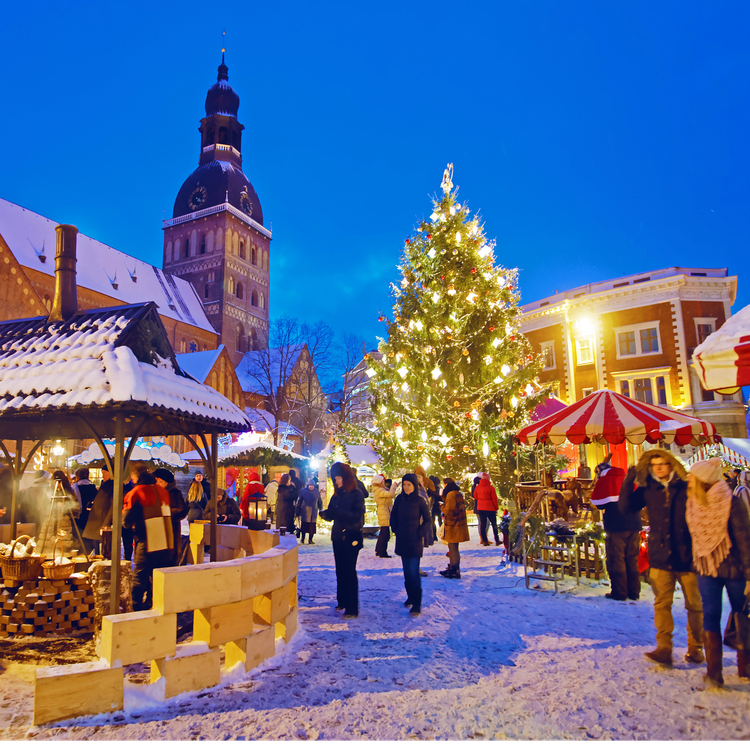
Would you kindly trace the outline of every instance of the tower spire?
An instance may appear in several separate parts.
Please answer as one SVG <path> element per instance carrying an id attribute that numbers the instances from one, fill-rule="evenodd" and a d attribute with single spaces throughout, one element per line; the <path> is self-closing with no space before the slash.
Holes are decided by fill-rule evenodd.
<path id="1" fill-rule="evenodd" d="M 225 64 L 225 35 L 227 31 L 223 30 L 222 35 L 222 60 L 220 65 L 218 71 L 217 81 L 228 80 L 228 68 Z"/>

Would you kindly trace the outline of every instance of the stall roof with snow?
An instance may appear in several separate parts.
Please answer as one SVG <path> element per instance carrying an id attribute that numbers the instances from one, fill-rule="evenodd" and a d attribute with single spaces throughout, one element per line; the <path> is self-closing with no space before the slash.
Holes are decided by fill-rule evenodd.
<path id="1" fill-rule="evenodd" d="M 249 429 L 248 420 L 241 410 L 212 388 L 197 382 L 179 367 L 154 302 L 80 312 L 62 322 L 51 322 L 42 317 L 0 323 L 0 428 L 3 438 L 23 439 L 56 438 L 87 438 L 95 432 L 101 437 L 114 436 L 116 414 L 131 411 L 125 419 L 142 421 L 139 434 L 192 434 L 209 432 L 239 432 Z"/>

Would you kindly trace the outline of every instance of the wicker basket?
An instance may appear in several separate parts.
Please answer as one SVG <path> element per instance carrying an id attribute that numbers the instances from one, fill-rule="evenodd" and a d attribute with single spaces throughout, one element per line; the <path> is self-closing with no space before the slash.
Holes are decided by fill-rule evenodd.
<path id="1" fill-rule="evenodd" d="M 54 563 L 57 546 L 60 541 L 56 538 L 53 546 L 52 555 L 52 560 L 43 562 L 41 567 L 43 575 L 47 580 L 66 580 L 75 572 L 75 562 L 60 564 Z M 61 555 L 63 551 L 61 545 Z"/>
<path id="2" fill-rule="evenodd" d="M 11 549 L 9 557 L 0 555 L 0 566 L 4 578 L 20 581 L 34 580 L 38 578 L 41 572 L 43 559 L 40 555 L 34 554 L 30 557 L 14 557 L 15 548 L 21 540 L 29 540 L 32 538 L 27 535 L 22 535 L 15 540 Z"/>

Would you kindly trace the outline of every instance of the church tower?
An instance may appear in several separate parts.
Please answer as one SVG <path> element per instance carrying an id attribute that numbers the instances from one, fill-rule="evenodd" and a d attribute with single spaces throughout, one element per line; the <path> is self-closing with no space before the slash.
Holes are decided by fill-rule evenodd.
<path id="1" fill-rule="evenodd" d="M 192 282 L 204 305 L 208 317 L 236 366 L 244 352 L 266 346 L 268 330 L 269 290 L 269 255 L 271 232 L 264 227 L 261 205 L 254 188 L 242 169 L 241 141 L 244 128 L 237 119 L 239 97 L 228 83 L 228 71 L 222 52 L 222 62 L 218 69 L 217 81 L 208 91 L 205 102 L 205 115 L 200 124 L 201 145 L 198 168 L 185 180 L 176 197 L 172 219 L 163 222 L 164 236 L 163 270 Z"/>

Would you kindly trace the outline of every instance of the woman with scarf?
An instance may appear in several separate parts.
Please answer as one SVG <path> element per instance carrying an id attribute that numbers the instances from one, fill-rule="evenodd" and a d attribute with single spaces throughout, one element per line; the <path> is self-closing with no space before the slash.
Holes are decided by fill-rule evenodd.
<path id="1" fill-rule="evenodd" d="M 734 495 L 722 476 L 720 458 L 695 463 L 689 470 L 686 519 L 692 540 L 693 562 L 703 605 L 703 622 L 707 672 L 703 679 L 711 686 L 719 687 L 723 685 L 723 665 L 721 619 L 723 590 L 726 589 L 733 614 L 741 612 L 750 593 L 750 511 L 741 491 Z M 747 679 L 750 662 L 747 650 L 737 650 L 738 675 Z M 748 472 L 743 472 L 744 477 L 747 483 Z M 743 485 L 740 478 L 738 489 Z"/>
<path id="2" fill-rule="evenodd" d="M 391 513 L 391 528 L 396 536 L 395 553 L 401 557 L 407 598 L 404 606 L 411 607 L 410 615 L 415 616 L 421 614 L 422 590 L 419 567 L 424 547 L 424 527 L 431 527 L 431 516 L 425 499 L 419 492 L 419 480 L 417 474 L 406 474 L 402 479 L 402 491 L 396 498 Z"/>
<path id="3" fill-rule="evenodd" d="M 357 485 L 356 477 L 350 466 L 337 461 L 331 467 L 330 473 L 335 489 L 327 508 L 319 513 L 320 517 L 333 523 L 331 535 L 335 564 L 337 584 L 337 610 L 344 610 L 345 619 L 357 617 L 359 613 L 358 584 L 356 568 L 359 551 L 363 546 L 363 533 L 365 506 L 363 494 Z"/>

